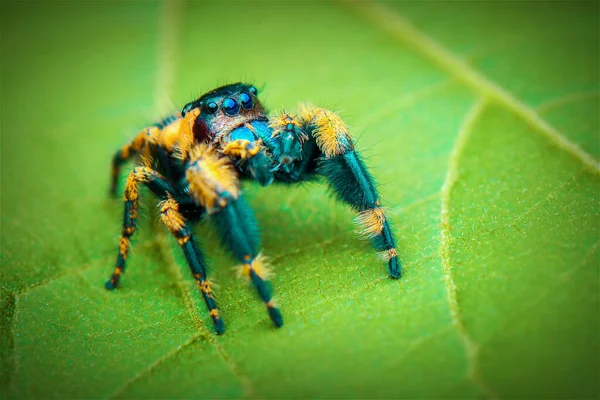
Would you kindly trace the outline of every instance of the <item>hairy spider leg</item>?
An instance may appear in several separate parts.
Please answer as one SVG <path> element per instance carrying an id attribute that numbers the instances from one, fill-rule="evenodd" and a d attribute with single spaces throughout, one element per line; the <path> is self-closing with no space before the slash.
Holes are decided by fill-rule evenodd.
<path id="1" fill-rule="evenodd" d="M 298 115 L 284 111 L 271 119 L 270 126 L 273 130 L 272 137 L 272 154 L 278 166 L 275 177 L 279 182 L 292 183 L 315 178 L 314 169 L 316 165 L 314 155 L 319 154 L 314 137 L 308 136 L 305 132 L 309 127 L 305 125 Z"/>
<path id="2" fill-rule="evenodd" d="M 394 237 L 380 202 L 375 183 L 359 154 L 355 151 L 353 143 L 347 128 L 339 116 L 331 111 L 321 108 L 305 107 L 300 110 L 300 116 L 306 129 L 315 139 L 317 145 L 323 154 L 319 161 L 318 172 L 327 177 L 332 187 L 341 200 L 348 204 L 358 212 L 358 221 L 364 228 L 363 233 L 372 240 L 373 245 L 377 249 L 388 264 L 388 273 L 393 278 L 401 278 L 401 264 L 396 250 Z"/>
<path id="3" fill-rule="evenodd" d="M 168 181 L 156 171 L 146 167 L 137 167 L 132 170 L 127 179 L 124 196 L 124 212 L 123 223 L 115 269 L 110 279 L 106 283 L 106 288 L 110 290 L 115 288 L 125 270 L 126 261 L 131 243 L 130 240 L 135 231 L 139 205 L 139 193 L 138 184 L 143 183 L 147 186 L 158 196 L 163 197 L 168 193 L 173 193 L 173 189 Z"/>
<path id="4" fill-rule="evenodd" d="M 106 288 L 110 290 L 115 288 L 125 270 L 125 265 L 130 245 L 130 238 L 135 232 L 139 201 L 139 193 L 138 184 L 143 183 L 160 198 L 164 198 L 174 193 L 174 189 L 168 181 L 157 172 L 147 167 L 135 167 L 128 177 L 125 189 L 125 199 L 124 220 L 115 270 L 110 280 L 106 282 Z M 161 219 L 181 245 L 189 266 L 207 305 L 215 327 L 216 333 L 220 334 L 224 332 L 224 324 L 220 316 L 211 286 L 206 276 L 206 265 L 200 248 L 192 234 L 192 232 L 187 226 L 183 217 L 179 212 L 179 204 L 170 197 L 161 204 Z"/>
<path id="5" fill-rule="evenodd" d="M 172 198 L 170 197 L 161 203 L 161 218 L 163 222 L 181 246 L 192 273 L 202 294 L 209 311 L 211 317 L 217 334 L 222 334 L 225 329 L 224 323 L 220 316 L 216 301 L 209 281 L 207 278 L 207 269 L 202 252 L 191 230 L 186 223 L 184 218 L 179 211 L 179 204 Z"/>
<path id="6" fill-rule="evenodd" d="M 236 199 L 230 199 L 220 212 L 216 213 L 213 217 L 218 227 L 222 240 L 242 263 L 240 274 L 247 277 L 254 286 L 261 300 L 265 303 L 269 316 L 276 327 L 281 327 L 283 323 L 283 317 L 272 298 L 270 286 L 267 281 L 269 274 L 269 269 L 265 259 L 256 249 L 260 249 L 259 229 L 252 210 L 241 195 Z"/>
<path id="7" fill-rule="evenodd" d="M 112 159 L 111 182 L 110 193 L 115 197 L 118 183 L 118 179 L 121 165 L 138 153 L 147 143 L 153 141 L 155 137 L 159 135 L 161 129 L 157 126 L 153 126 L 143 130 L 129 143 L 116 152 Z"/>
<path id="8" fill-rule="evenodd" d="M 186 178 L 190 184 L 189 191 L 190 195 L 206 208 L 219 229 L 222 240 L 242 263 L 242 274 L 247 276 L 255 287 L 261 299 L 266 305 L 270 317 L 277 328 L 283 324 L 282 315 L 272 299 L 270 288 L 267 284 L 267 268 L 263 258 L 259 256 L 257 250 L 260 246 L 258 226 L 252 210 L 246 202 L 240 192 L 238 175 L 229 158 L 221 156 L 215 149 L 205 145 L 199 145 L 192 149 L 190 163 L 186 172 Z"/>

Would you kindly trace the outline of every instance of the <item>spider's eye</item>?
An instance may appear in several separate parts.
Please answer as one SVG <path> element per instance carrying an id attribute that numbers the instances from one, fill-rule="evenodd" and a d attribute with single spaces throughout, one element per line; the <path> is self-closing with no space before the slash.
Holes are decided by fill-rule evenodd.
<path id="1" fill-rule="evenodd" d="M 240 107 L 239 104 L 233 99 L 229 98 L 224 100 L 222 105 L 223 109 L 227 115 L 232 116 L 236 115 L 239 111 Z"/>
<path id="2" fill-rule="evenodd" d="M 207 104 L 207 110 L 212 114 L 216 113 L 218 109 L 218 105 L 215 102 L 211 102 Z"/>
<path id="3" fill-rule="evenodd" d="M 242 93 L 239 97 L 239 101 L 240 101 L 242 107 L 247 110 L 251 109 L 253 106 L 253 100 L 251 96 L 246 93 Z"/>
<path id="4" fill-rule="evenodd" d="M 253 95 L 255 96 L 257 95 L 257 91 L 256 87 L 252 86 L 249 88 L 249 92 Z"/>

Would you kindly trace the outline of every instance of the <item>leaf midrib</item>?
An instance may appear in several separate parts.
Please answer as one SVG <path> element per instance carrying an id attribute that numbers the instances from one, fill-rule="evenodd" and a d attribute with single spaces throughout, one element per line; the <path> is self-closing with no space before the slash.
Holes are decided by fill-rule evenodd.
<path id="1" fill-rule="evenodd" d="M 394 37 L 410 46 L 413 51 L 427 59 L 443 71 L 456 78 L 476 93 L 503 106 L 518 116 L 538 133 L 542 135 L 555 146 L 571 155 L 596 175 L 600 175 L 600 163 L 544 120 L 537 112 L 473 68 L 433 39 L 418 29 L 404 17 L 383 3 L 353 1 L 338 3 L 341 5 L 348 6 L 361 16 L 375 23 L 385 31 Z"/>

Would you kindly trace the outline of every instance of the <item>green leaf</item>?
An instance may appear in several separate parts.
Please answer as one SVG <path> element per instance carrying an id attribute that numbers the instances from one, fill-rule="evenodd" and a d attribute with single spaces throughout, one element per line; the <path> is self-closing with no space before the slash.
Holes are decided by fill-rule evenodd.
<path id="1" fill-rule="evenodd" d="M 599 69 L 598 8 L 596 2 L 504 2 L 298 3 L 2 2 L 2 183 L 1 270 L 2 396 L 6 398 L 170 398 L 259 397 L 383 398 L 448 397 L 591 398 L 599 396 L 599 226 Z M 357 238 L 351 211 L 331 198 L 324 185 L 245 187 L 261 225 L 264 250 L 275 267 L 274 285 L 286 326 L 275 331 L 254 292 L 234 276 L 235 259 L 222 249 L 209 223 L 196 228 L 220 286 L 217 296 L 228 330 L 217 338 L 181 253 L 156 220 L 155 202 L 149 195 L 121 289 L 107 293 L 102 285 L 113 269 L 123 205 L 107 197 L 110 156 L 142 127 L 199 94 L 220 84 L 247 79 L 264 86 L 261 97 L 271 109 L 291 109 L 304 100 L 337 110 L 350 125 L 389 209 L 405 266 L 403 279 L 392 282 L 369 244 Z"/>

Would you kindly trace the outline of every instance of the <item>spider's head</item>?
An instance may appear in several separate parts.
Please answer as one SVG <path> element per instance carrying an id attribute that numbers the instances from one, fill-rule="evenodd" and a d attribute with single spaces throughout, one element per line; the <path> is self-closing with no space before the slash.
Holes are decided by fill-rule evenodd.
<path id="1" fill-rule="evenodd" d="M 200 114 L 197 118 L 193 130 L 195 139 L 200 142 L 212 141 L 215 136 L 223 137 L 237 128 L 250 124 L 252 125 L 266 123 L 268 119 L 267 113 L 257 97 L 258 92 L 255 86 L 242 83 L 234 83 L 217 88 L 206 93 L 196 100 L 185 105 L 182 111 L 184 117 L 189 110 L 200 108 Z"/>

